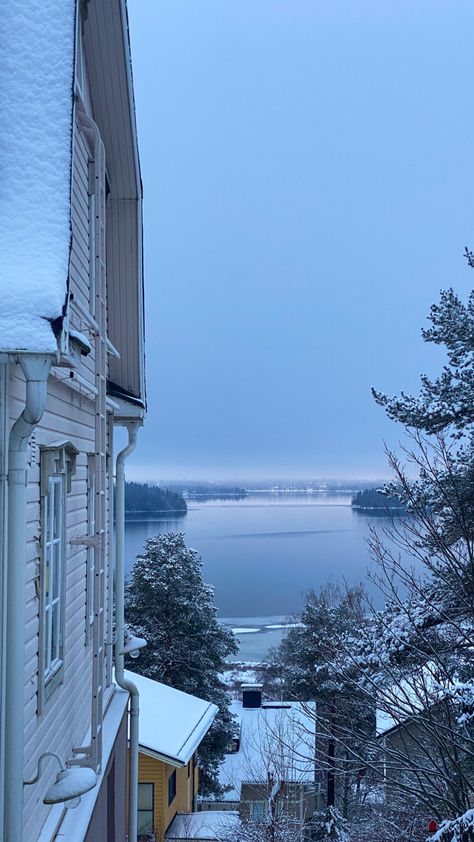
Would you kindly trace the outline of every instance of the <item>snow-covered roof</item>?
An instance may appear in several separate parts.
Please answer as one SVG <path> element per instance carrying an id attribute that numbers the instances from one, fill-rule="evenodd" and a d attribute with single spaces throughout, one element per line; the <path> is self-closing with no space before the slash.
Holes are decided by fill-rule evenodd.
<path id="1" fill-rule="evenodd" d="M 228 834 L 230 839 L 239 826 L 239 814 L 234 811 L 211 811 L 194 812 L 189 814 L 177 813 L 165 835 L 165 839 L 169 842 L 181 842 L 181 840 L 205 840 L 212 842 L 212 840 L 225 838 Z"/>
<path id="2" fill-rule="evenodd" d="M 236 717 L 239 728 L 239 750 L 226 755 L 219 771 L 219 780 L 222 785 L 231 787 L 224 795 L 222 800 L 235 802 L 239 800 L 242 783 L 266 783 L 270 774 L 275 780 L 297 782 L 314 782 L 315 762 L 315 703 L 275 702 L 263 702 L 260 708 L 243 708 L 241 701 L 233 701 L 230 707 L 232 714 Z"/>
<path id="3" fill-rule="evenodd" d="M 429 662 L 422 669 L 414 670 L 412 674 L 406 676 L 398 682 L 379 690 L 377 699 L 376 718 L 376 736 L 383 736 L 393 729 L 403 725 L 415 716 L 419 715 L 433 704 L 440 700 L 442 684 L 435 663 Z"/>
<path id="4" fill-rule="evenodd" d="M 61 315 L 66 298 L 70 241 L 70 190 L 72 145 L 73 81 L 75 26 L 75 0 L 10 0 L 2 6 L 0 34 L 0 110 L 2 125 L 0 137 L 0 239 L 1 245 L 0 296 L 0 351 L 17 351 L 54 352 L 58 347 L 50 323 Z"/>
<path id="5" fill-rule="evenodd" d="M 182 766 L 186 765 L 198 747 L 211 726 L 218 711 L 217 706 L 211 703 L 163 684 L 144 677 L 130 671 L 125 671 L 125 677 L 136 684 L 140 694 L 139 709 L 139 740 L 140 750 L 174 765 Z"/>

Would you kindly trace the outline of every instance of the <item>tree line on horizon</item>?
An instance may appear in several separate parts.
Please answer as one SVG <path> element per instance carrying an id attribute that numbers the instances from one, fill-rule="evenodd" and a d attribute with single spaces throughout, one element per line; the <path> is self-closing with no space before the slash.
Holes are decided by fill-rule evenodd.
<path id="1" fill-rule="evenodd" d="M 402 511 L 406 510 L 404 504 L 397 498 L 384 493 L 380 490 L 376 488 L 368 488 L 357 492 L 353 495 L 351 504 L 353 508 L 366 509 L 373 509 L 382 510 L 386 509 Z"/>
<path id="2" fill-rule="evenodd" d="M 131 482 L 125 482 L 125 511 L 130 513 L 135 512 L 157 512 L 162 511 L 183 513 L 187 513 L 187 505 L 183 496 L 177 492 L 145 483 Z"/>

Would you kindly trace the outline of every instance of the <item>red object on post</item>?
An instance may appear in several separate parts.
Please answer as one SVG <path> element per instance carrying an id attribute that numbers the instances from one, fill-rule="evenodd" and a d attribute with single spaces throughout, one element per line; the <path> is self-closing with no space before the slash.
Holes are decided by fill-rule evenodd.
<path id="1" fill-rule="evenodd" d="M 428 825 L 428 831 L 431 833 L 433 833 L 437 831 L 438 829 L 438 825 L 436 821 L 435 820 L 431 820 Z"/>

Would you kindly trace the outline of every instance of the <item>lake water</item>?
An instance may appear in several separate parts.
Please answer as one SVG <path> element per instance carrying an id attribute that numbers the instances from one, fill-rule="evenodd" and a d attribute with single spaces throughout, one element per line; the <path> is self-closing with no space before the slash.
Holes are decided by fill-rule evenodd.
<path id="1" fill-rule="evenodd" d="M 239 629 L 240 651 L 238 658 L 248 661 L 260 661 L 270 647 L 281 640 L 286 621 L 301 610 L 305 592 L 312 588 L 317 589 L 329 580 L 334 583 L 366 581 L 369 560 L 366 542 L 370 524 L 376 519 L 351 509 L 351 493 L 318 493 L 306 494 L 261 492 L 252 494 L 241 500 L 230 499 L 189 501 L 186 516 L 162 515 L 140 515 L 126 521 L 125 534 L 125 549 L 129 572 L 147 537 L 168 531 L 185 532 L 187 546 L 197 549 L 203 559 L 204 579 L 215 586 L 215 598 L 220 619 L 231 627 Z M 384 519 L 376 518 L 377 524 L 382 525 Z"/>

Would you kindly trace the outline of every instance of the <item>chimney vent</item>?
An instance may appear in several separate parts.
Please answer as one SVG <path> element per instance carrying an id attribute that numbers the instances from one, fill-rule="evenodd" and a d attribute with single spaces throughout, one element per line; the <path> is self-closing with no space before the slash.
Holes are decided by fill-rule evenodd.
<path id="1" fill-rule="evenodd" d="M 262 684 L 242 684 L 242 707 L 248 709 L 257 709 L 261 707 L 262 703 Z"/>

